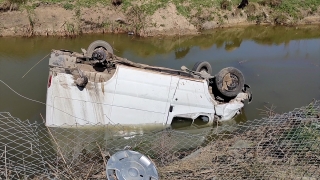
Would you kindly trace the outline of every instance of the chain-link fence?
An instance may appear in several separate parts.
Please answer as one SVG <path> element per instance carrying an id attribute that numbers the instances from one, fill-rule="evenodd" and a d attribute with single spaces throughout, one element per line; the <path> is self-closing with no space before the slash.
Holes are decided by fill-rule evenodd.
<path id="1" fill-rule="evenodd" d="M 320 101 L 314 101 L 308 105 L 284 114 L 275 114 L 270 109 L 265 111 L 269 117 L 258 120 L 253 120 L 232 126 L 217 124 L 212 127 L 196 130 L 191 128 L 178 130 L 170 128 L 148 132 L 138 127 L 134 128 L 125 127 L 120 125 L 111 125 L 79 126 L 65 128 L 59 127 L 46 127 L 41 123 L 32 123 L 28 121 L 22 121 L 13 117 L 8 113 L 0 113 L 0 173 L 1 179 L 106 179 L 106 164 L 111 155 L 120 150 L 128 149 L 140 152 L 150 158 L 156 165 L 161 179 L 316 179 L 320 178 L 320 117 Z"/>

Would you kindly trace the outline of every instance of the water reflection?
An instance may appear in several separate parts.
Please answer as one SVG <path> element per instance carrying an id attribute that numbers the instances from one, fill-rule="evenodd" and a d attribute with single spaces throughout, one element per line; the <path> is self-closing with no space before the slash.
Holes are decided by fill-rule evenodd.
<path id="1" fill-rule="evenodd" d="M 203 50 L 211 48 L 214 46 L 219 49 L 224 47 L 226 51 L 240 46 L 242 41 L 247 40 L 251 40 L 258 44 L 271 46 L 284 44 L 288 45 L 290 41 L 302 39 L 309 39 L 318 38 L 320 35 L 319 27 L 310 26 L 297 28 L 272 26 L 248 26 L 250 27 L 238 28 L 228 28 L 205 32 L 201 35 L 196 36 L 178 37 L 164 37 L 140 38 L 123 35 L 86 35 L 73 39 L 53 37 L 20 38 L 10 38 L 6 37 L 0 38 L 0 48 L 2 56 L 17 57 L 23 58 L 23 57 L 32 55 L 39 52 L 47 51 L 51 49 L 68 49 L 78 51 L 81 47 L 86 48 L 91 41 L 97 39 L 107 39 L 115 49 L 118 55 L 122 56 L 125 51 L 130 51 L 143 58 L 153 56 L 160 54 L 167 54 L 173 51 L 179 52 L 183 52 L 182 55 L 177 55 L 177 59 L 180 59 L 188 53 L 191 47 L 198 47 Z"/>
<path id="2" fill-rule="evenodd" d="M 240 47 L 241 43 L 242 43 L 242 39 L 236 38 L 236 39 L 229 41 L 228 40 L 225 44 L 225 50 L 229 52 L 230 52 Z"/>
<path id="3" fill-rule="evenodd" d="M 190 49 L 189 47 L 184 47 L 186 48 L 183 47 L 181 48 L 179 48 L 175 50 L 175 59 L 182 59 L 183 58 L 189 53 Z"/>

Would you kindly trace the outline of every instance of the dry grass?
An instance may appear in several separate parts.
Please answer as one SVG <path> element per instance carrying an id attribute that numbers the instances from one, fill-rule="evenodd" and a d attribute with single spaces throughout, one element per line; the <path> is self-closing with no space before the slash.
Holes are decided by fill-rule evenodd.
<path id="1" fill-rule="evenodd" d="M 320 177 L 319 165 L 320 161 L 320 101 L 315 101 L 304 107 L 298 108 L 291 112 L 283 114 L 274 113 L 275 106 L 266 107 L 266 110 L 260 110 L 268 117 L 258 120 L 254 120 L 234 126 L 217 126 L 197 134 L 184 133 L 170 129 L 143 135 L 126 141 L 119 137 L 100 144 L 98 142 L 99 137 L 96 128 L 93 135 L 83 129 L 64 129 L 60 131 L 46 130 L 50 140 L 45 139 L 44 144 L 51 140 L 55 155 L 50 153 L 50 159 L 45 156 L 36 156 L 35 159 L 40 159 L 47 164 L 40 171 L 31 168 L 35 164 L 24 166 L 28 159 L 24 157 L 29 155 L 29 150 L 21 152 L 23 161 L 15 161 L 9 157 L 11 149 L 5 146 L 5 151 L 1 154 L 0 159 L 4 166 L 0 166 L 0 178 L 22 179 L 26 177 L 30 179 L 106 179 L 106 163 L 115 149 L 111 149 L 110 144 L 120 149 L 130 144 L 131 149 L 139 152 L 150 158 L 156 164 L 161 179 L 181 179 L 185 180 L 202 179 L 308 179 Z M 27 125 L 17 119 L 13 119 L 7 122 L 10 128 L 13 122 L 23 124 L 23 129 Z M 32 137 L 35 125 L 27 132 L 31 132 L 28 137 Z M 44 151 L 38 151 L 35 145 L 31 151 L 44 153 Z M 37 133 L 44 133 L 36 125 Z M 15 171 L 18 166 L 27 169 Z M 34 142 L 42 142 L 37 140 L 38 136 L 34 136 Z M 199 146 L 199 137 L 204 138 Z M 27 172 L 29 176 L 22 176 Z"/>
<path id="2" fill-rule="evenodd" d="M 261 126 L 261 127 L 252 129 L 243 133 L 233 133 L 229 135 L 230 139 L 222 139 L 218 138 L 202 149 L 198 150 L 197 154 L 192 157 L 185 160 L 177 161 L 159 169 L 163 179 L 210 179 L 214 178 L 231 179 L 288 179 L 300 177 L 311 178 L 305 173 L 314 171 L 312 177 L 320 176 L 320 172 L 316 170 L 320 161 L 319 157 L 320 152 L 317 148 L 320 144 L 319 140 L 314 140 L 314 137 L 320 137 L 318 132 L 307 131 L 312 126 L 311 122 L 302 123 L 292 119 L 291 121 L 278 125 Z M 299 134 L 304 141 L 304 144 L 299 138 Z M 295 135 L 292 133 L 298 133 Z"/>

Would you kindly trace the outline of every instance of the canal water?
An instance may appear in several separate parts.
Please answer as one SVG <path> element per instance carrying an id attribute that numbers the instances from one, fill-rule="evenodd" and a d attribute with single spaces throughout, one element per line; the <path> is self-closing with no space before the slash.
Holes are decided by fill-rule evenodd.
<path id="1" fill-rule="evenodd" d="M 320 99 L 320 27 L 279 27 L 249 26 L 251 27 L 223 29 L 203 32 L 201 35 L 184 37 L 158 37 L 142 38 L 125 35 L 104 34 L 84 35 L 76 38 L 42 37 L 27 38 L 15 37 L 0 37 L 0 79 L 6 83 L 15 91 L 24 96 L 38 101 L 45 102 L 48 71 L 48 57 L 40 61 L 44 57 L 53 49 L 66 49 L 81 52 L 80 48 L 87 48 L 91 42 L 99 39 L 107 41 L 114 47 L 115 54 L 133 61 L 146 64 L 178 69 L 184 65 L 191 69 L 197 61 L 207 61 L 212 65 L 214 74 L 218 73 L 224 67 L 232 66 L 241 70 L 245 77 L 246 83 L 250 85 L 253 93 L 253 102 L 245 107 L 242 114 L 235 119 L 230 121 L 232 123 L 248 121 L 262 117 L 261 109 L 275 107 L 274 111 L 278 113 L 286 112 L 298 107 L 306 105 L 314 99 Z M 0 84 L 0 112 L 9 112 L 14 116 L 23 120 L 27 119 L 41 121 L 40 114 L 45 115 L 45 106 L 28 100 L 19 96 L 3 84 Z M 27 73 L 36 63 L 38 63 L 31 71 Z"/>

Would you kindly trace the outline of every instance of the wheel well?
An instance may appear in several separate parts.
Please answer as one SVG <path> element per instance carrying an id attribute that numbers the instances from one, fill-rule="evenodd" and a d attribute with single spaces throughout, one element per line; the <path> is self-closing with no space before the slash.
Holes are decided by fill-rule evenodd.
<path id="1" fill-rule="evenodd" d="M 181 117 L 177 116 L 172 119 L 171 126 L 174 130 L 175 129 L 186 127 L 190 127 L 193 123 L 194 124 L 197 126 L 202 126 L 208 124 L 210 121 L 210 119 L 208 115 L 199 115 L 194 119 L 190 117 Z"/>

